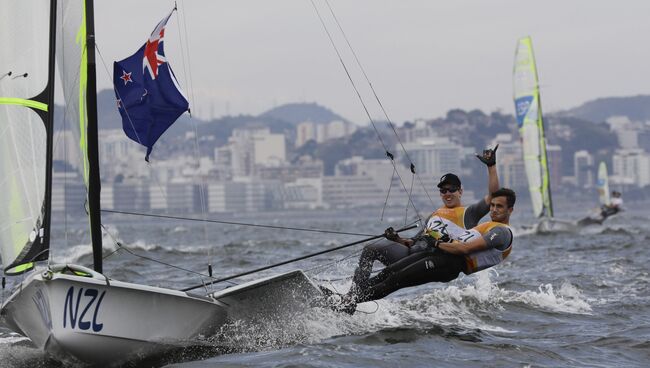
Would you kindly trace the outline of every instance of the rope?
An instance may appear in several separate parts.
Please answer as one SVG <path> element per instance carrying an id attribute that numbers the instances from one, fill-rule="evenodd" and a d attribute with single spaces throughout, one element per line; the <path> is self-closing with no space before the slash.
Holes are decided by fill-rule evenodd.
<path id="1" fill-rule="evenodd" d="M 321 23 L 340 62 L 367 116 L 376 134 L 379 141 L 389 157 L 393 156 L 391 155 L 374 121 L 371 116 L 367 107 L 343 59 L 321 15 L 313 0 L 310 0 L 313 7 Z M 401 176 L 398 171 L 394 161 L 391 159 L 390 161 L 394 168 L 404 190 L 408 196 L 408 191 Z M 417 208 L 411 197 L 409 195 L 408 201 L 413 207 L 420 221 L 422 220 Z"/>
<path id="2" fill-rule="evenodd" d="M 156 263 L 169 267 L 180 270 L 206 278 L 217 279 L 213 277 L 199 272 L 198 272 L 178 266 L 162 261 L 149 257 L 138 254 L 123 246 L 109 231 L 102 223 L 101 225 L 104 230 L 109 236 L 113 241 L 118 248 L 104 258 L 108 258 L 118 251 L 123 250 L 132 255 L 136 257 L 150 261 Z M 238 285 L 233 282 L 228 282 L 234 285 Z"/>
<path id="3" fill-rule="evenodd" d="M 412 166 L 413 162 L 403 144 L 392 121 L 382 103 L 373 85 L 349 40 L 330 4 L 328 0 L 324 0 L 337 25 L 351 52 L 366 81 L 386 119 L 389 126 L 392 130 L 406 157 Z M 416 174 L 423 189 L 432 205 L 435 205 L 419 176 Z"/>
<path id="4" fill-rule="evenodd" d="M 382 208 L 381 216 L 380 217 L 380 221 L 383 221 L 385 210 L 387 206 L 392 186 L 392 183 L 394 179 L 395 175 L 395 169 L 394 167 L 392 174 L 389 184 L 389 186 L 384 204 Z"/>
<path id="5" fill-rule="evenodd" d="M 201 222 L 235 225 L 266 228 L 288 230 L 311 232 L 359 236 L 373 236 L 372 234 L 354 233 L 329 230 L 312 229 L 293 227 L 287 227 L 271 225 L 265 225 L 257 224 L 215 220 L 184 217 L 166 215 L 162 215 L 139 213 L 115 210 L 101 209 L 102 212 L 122 214 L 148 217 L 181 220 Z"/>
<path id="6" fill-rule="evenodd" d="M 195 159 L 198 161 L 195 180 L 198 177 L 200 188 L 199 194 L 202 219 L 206 221 L 208 212 L 206 195 L 207 191 L 207 185 L 205 179 L 200 171 L 200 152 L 197 123 L 195 119 L 191 119 L 191 124 L 194 134 L 194 151 Z M 180 16 L 175 2 L 176 17 L 179 24 L 179 37 L 181 44 L 181 50 L 185 51 L 185 47 L 183 45 L 183 39 L 180 35 Z M 205 221 L 203 223 L 203 233 L 205 245 L 209 245 L 209 240 L 207 225 Z M 211 271 L 212 253 L 210 246 L 207 249 L 207 265 Z M 195 103 L 193 85 L 191 82 L 191 74 L 189 74 L 189 79 L 188 88 L 190 88 L 190 94 L 192 97 L 193 103 Z M 185 35 L 185 41 L 188 37 L 185 21 L 185 14 L 183 14 L 183 23 Z M 189 42 L 184 42 L 187 49 L 188 63 L 189 65 Z M 184 52 L 182 52 L 183 68 L 186 73 Z M 190 112 L 190 117 L 192 116 Z"/>
<path id="7" fill-rule="evenodd" d="M 213 284 L 256 273 L 299 261 L 335 251 L 384 237 L 384 233 L 380 235 L 377 235 L 364 239 L 321 251 L 313 253 L 274 264 L 251 270 L 212 281 L 207 285 Z M 409 227 L 405 227 L 395 231 L 400 232 L 412 229 L 417 227 L 417 224 Z M 200 287 L 204 285 L 197 285 L 180 290 L 182 291 L 189 291 Z"/>

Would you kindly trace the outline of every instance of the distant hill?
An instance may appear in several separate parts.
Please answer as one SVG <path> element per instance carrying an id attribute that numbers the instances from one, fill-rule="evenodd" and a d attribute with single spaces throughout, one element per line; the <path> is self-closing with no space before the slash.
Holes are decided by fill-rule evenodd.
<path id="1" fill-rule="evenodd" d="M 260 115 L 259 118 L 271 118 L 288 122 L 294 125 L 306 121 L 310 121 L 319 124 L 325 124 L 334 120 L 338 120 L 348 122 L 347 120 L 328 109 L 315 103 L 294 103 L 290 104 L 286 104 L 272 109 Z"/>
<path id="2" fill-rule="evenodd" d="M 608 118 L 614 116 L 626 116 L 632 121 L 646 121 L 650 120 L 650 95 L 637 95 L 639 96 L 621 97 L 614 97 L 602 98 L 587 102 L 580 106 L 559 113 L 556 115 L 574 117 L 595 122 L 603 122 Z"/>

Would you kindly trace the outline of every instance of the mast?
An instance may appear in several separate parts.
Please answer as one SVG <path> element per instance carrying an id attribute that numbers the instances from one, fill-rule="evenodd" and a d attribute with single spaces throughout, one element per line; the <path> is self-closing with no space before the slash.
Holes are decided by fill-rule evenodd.
<path id="1" fill-rule="evenodd" d="M 86 0 L 85 14 L 86 20 L 87 84 L 86 96 L 88 125 L 87 126 L 87 140 L 88 145 L 87 152 L 89 167 L 88 190 L 88 205 L 93 253 L 93 258 L 94 270 L 101 273 L 103 272 L 102 257 L 102 240 L 100 206 L 101 208 L 100 197 L 101 190 L 98 145 L 97 103 L 96 94 L 96 72 L 95 49 L 94 10 L 93 0 Z"/>
<path id="2" fill-rule="evenodd" d="M 539 85 L 539 79 L 536 64 L 534 70 L 535 74 L 536 88 L 538 104 L 538 118 L 540 122 L 539 126 L 540 132 L 540 147 L 543 151 L 543 155 L 541 157 L 544 174 L 543 181 L 546 180 L 546 191 L 548 195 L 548 204 L 547 211 L 545 211 L 545 215 L 548 219 L 553 217 L 553 206 L 551 192 L 551 188 L 550 173 L 548 165 L 547 142 L 545 134 L 544 120 L 542 111 L 541 96 Z M 532 47 L 532 40 L 530 51 L 534 61 L 535 60 L 534 56 L 534 51 Z"/>
<path id="3" fill-rule="evenodd" d="M 52 109 L 47 113 L 46 124 L 46 130 L 47 134 L 46 143 L 46 165 L 45 194 L 43 208 L 44 217 L 42 225 L 43 233 L 41 237 L 41 242 L 49 249 L 42 255 L 49 257 L 50 230 L 51 222 L 52 173 L 53 167 L 53 145 L 54 123 L 54 97 L 55 91 L 54 87 L 55 79 L 56 36 L 56 29 L 57 11 L 58 7 L 57 0 L 52 0 L 50 12 L 50 34 L 49 45 L 48 68 L 48 80 L 47 87 L 45 91 L 48 106 Z"/>

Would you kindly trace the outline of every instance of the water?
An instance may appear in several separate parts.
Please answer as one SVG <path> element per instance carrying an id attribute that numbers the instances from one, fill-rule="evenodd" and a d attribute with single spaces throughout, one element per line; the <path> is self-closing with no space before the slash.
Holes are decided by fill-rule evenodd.
<path id="1" fill-rule="evenodd" d="M 321 310 L 309 310 L 289 322 L 248 325 L 244 322 L 234 323 L 212 338 L 213 346 L 197 350 L 175 352 L 152 360 L 142 365 L 187 368 L 223 366 L 234 367 L 396 367 L 487 367 L 577 367 L 647 366 L 650 356 L 650 284 L 648 244 L 650 240 L 649 215 L 640 206 L 606 222 L 606 226 L 589 227 L 574 234 L 536 235 L 519 231 L 513 251 L 508 260 L 494 270 L 462 277 L 448 284 L 431 284 L 399 291 L 378 302 L 359 305 L 360 312 L 352 316 Z M 104 219 L 110 230 L 133 252 L 205 273 L 206 260 L 211 258 L 216 276 L 225 276 L 356 240 L 360 237 L 217 225 L 111 216 Z M 226 220 L 366 233 L 381 233 L 386 226 L 403 224 L 403 213 L 379 222 L 379 211 L 349 211 L 282 214 L 255 214 Z M 104 268 L 111 277 L 123 280 L 175 288 L 196 284 L 198 279 L 193 275 L 124 253 L 119 253 L 108 258 Z M 360 246 L 299 262 L 309 276 L 341 291 L 347 290 Z M 23 338 L 0 328 L 0 367 L 59 367 L 58 363 L 47 359 Z M 63 235 L 63 224 L 56 227 L 53 237 L 59 239 L 53 250 L 54 260 L 90 264 L 91 258 L 84 232 L 80 229 L 84 221 L 76 221 L 76 227 L 68 225 L 67 240 Z M 533 223 L 524 205 L 518 206 L 512 225 Z M 568 203 L 556 211 L 576 220 L 581 214 L 575 208 L 587 208 Z M 293 268 L 286 266 L 263 275 Z"/>

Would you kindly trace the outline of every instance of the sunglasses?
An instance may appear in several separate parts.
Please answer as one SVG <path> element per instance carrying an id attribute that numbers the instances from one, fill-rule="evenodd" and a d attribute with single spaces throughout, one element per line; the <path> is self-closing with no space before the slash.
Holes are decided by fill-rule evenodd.
<path id="1" fill-rule="evenodd" d="M 442 194 L 446 194 L 447 192 L 452 193 L 454 193 L 458 191 L 458 188 L 453 188 L 453 187 L 451 188 L 440 188 L 439 192 Z"/>

